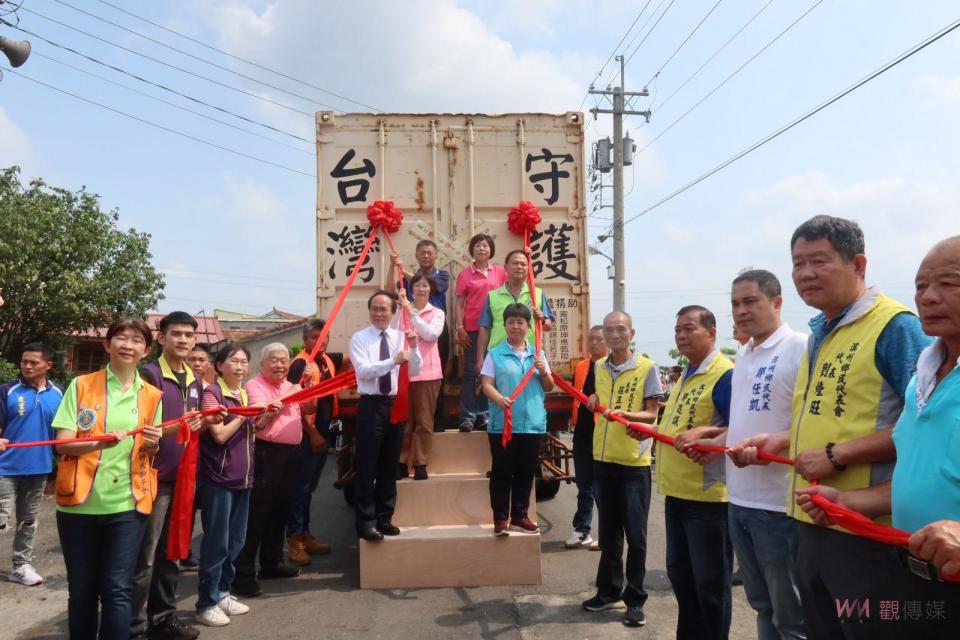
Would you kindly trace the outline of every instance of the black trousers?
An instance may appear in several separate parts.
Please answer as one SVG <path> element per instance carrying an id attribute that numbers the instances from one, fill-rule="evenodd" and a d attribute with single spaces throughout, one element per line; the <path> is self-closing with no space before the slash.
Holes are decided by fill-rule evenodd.
<path id="1" fill-rule="evenodd" d="M 255 444 L 254 459 L 254 484 L 251 495 L 245 544 L 235 562 L 236 574 L 235 582 L 248 583 L 255 579 L 256 571 L 256 560 L 259 555 L 261 570 L 275 568 L 282 562 L 285 527 L 291 507 L 291 499 L 295 487 L 298 467 L 297 460 L 299 444 L 280 444 L 258 439 Z"/>
<path id="2" fill-rule="evenodd" d="M 957 618 L 960 613 L 960 584 L 929 582 L 914 575 L 905 568 L 895 547 L 831 529 L 798 522 L 798 583 L 809 640 L 866 639 L 906 638 L 913 639 L 958 638 Z"/>
<path id="3" fill-rule="evenodd" d="M 356 526 L 358 534 L 370 528 L 390 523 L 395 509 L 397 493 L 396 486 L 396 477 L 404 431 L 404 424 L 390 424 L 390 415 L 394 400 L 393 396 L 362 395 L 358 402 L 355 445 L 356 461 L 355 498 Z"/>
<path id="4" fill-rule="evenodd" d="M 502 433 L 490 433 L 488 436 L 492 461 L 492 468 L 489 486 L 491 504 L 494 520 L 521 519 L 527 516 L 533 483 L 539 459 L 539 453 L 542 434 L 514 434 L 506 447 L 502 447 Z"/>
<path id="5" fill-rule="evenodd" d="M 649 466 L 638 467 L 595 461 L 591 459 L 593 464 L 594 482 L 593 487 L 598 509 L 599 523 L 598 539 L 601 552 L 596 581 L 598 595 L 610 601 L 621 599 L 629 606 L 644 606 L 648 596 L 644 589 L 647 525 L 651 494 L 651 475 Z M 627 543 L 626 564 L 623 559 L 625 538 Z"/>
<path id="6" fill-rule="evenodd" d="M 678 604 L 676 640 L 724 640 L 728 639 L 732 616 L 732 600 L 731 587 L 733 551 L 729 536 L 727 503 L 696 501 L 667 496 L 664 504 L 667 551 L 666 561 L 667 573 Z"/>

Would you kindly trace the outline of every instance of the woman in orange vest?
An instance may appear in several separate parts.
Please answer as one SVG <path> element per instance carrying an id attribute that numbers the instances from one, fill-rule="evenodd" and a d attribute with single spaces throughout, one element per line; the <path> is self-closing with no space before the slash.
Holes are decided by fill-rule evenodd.
<path id="1" fill-rule="evenodd" d="M 137 368 L 152 343 L 151 329 L 140 319 L 121 318 L 108 327 L 104 347 L 111 361 L 104 370 L 77 377 L 70 384 L 52 424 L 59 440 L 106 435 L 113 436 L 108 441 L 58 443 L 56 450 L 62 457 L 57 468 L 56 493 L 58 530 L 68 578 L 68 626 L 71 640 L 129 639 L 136 561 L 147 519 L 156 496 L 157 478 L 151 461 L 158 448 L 161 430 L 152 426 L 160 423 L 160 391 L 141 380 Z M 144 429 L 131 437 L 127 432 Z"/>

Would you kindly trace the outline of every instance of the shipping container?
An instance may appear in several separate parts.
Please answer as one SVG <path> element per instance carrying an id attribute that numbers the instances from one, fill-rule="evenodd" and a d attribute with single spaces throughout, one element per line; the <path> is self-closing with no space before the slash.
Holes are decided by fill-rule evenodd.
<path id="1" fill-rule="evenodd" d="M 575 112 L 560 114 L 346 114 L 324 111 L 317 113 L 317 314 L 326 318 L 352 269 L 359 269 L 358 277 L 332 330 L 329 351 L 346 351 L 351 334 L 368 324 L 367 297 L 391 277 L 388 246 L 378 238 L 364 264 L 356 264 L 368 230 L 366 207 L 377 199 L 392 200 L 404 213 L 403 227 L 392 237 L 408 271 L 417 269 L 413 250 L 420 239 L 430 238 L 438 245 L 438 267 L 452 273 L 447 305 L 451 350 L 445 374 L 445 414 L 455 421 L 462 360 L 453 329 L 454 285 L 457 274 L 470 263 L 466 244 L 475 233 L 488 233 L 496 240 L 495 262 L 500 262 L 511 249 L 522 248 L 522 239 L 507 230 L 507 212 L 524 199 L 538 205 L 543 219 L 531 243 L 536 281 L 548 297 L 557 318 L 552 331 L 544 333 L 544 346 L 552 368 L 569 376 L 576 361 L 585 355 L 585 339 L 590 323 L 586 241 L 583 114 Z M 552 422 L 567 421 L 569 400 L 557 394 L 550 399 Z"/>

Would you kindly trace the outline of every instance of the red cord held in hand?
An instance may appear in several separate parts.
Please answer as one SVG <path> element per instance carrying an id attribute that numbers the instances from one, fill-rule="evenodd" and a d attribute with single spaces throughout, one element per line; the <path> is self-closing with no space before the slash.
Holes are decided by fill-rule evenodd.
<path id="1" fill-rule="evenodd" d="M 510 231 L 524 237 L 524 248 L 527 258 L 527 284 L 532 306 L 534 310 L 539 308 L 537 299 L 530 246 L 530 238 L 542 218 L 536 205 L 528 201 L 522 201 L 508 212 L 508 227 Z M 505 447 L 512 438 L 512 406 L 504 407 L 504 424 L 501 444 Z M 530 381 L 536 368 L 531 366 L 509 397 L 512 402 L 516 400 Z M 535 358 L 542 357 L 542 322 L 534 313 L 535 331 Z"/>

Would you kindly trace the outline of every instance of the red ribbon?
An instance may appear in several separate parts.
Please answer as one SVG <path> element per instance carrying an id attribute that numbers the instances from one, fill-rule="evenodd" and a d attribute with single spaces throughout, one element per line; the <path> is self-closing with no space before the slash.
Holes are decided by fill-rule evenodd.
<path id="1" fill-rule="evenodd" d="M 908 548 L 911 535 L 909 532 L 890 526 L 874 522 L 867 516 L 831 501 L 821 494 L 813 493 L 808 494 L 814 504 L 820 508 L 838 525 L 859 536 L 882 543 Z M 960 582 L 960 572 L 947 576 L 943 576 L 944 580 L 950 582 Z M 810 486 L 817 486 L 819 482 L 813 481 Z"/>
<path id="2" fill-rule="evenodd" d="M 321 346 L 324 344 L 333 324 L 345 301 L 347 293 L 350 291 L 364 263 L 372 245 L 377 236 L 375 226 L 368 235 L 354 268 L 348 277 L 343 289 L 337 299 L 327 318 L 324 326 L 310 354 L 311 361 L 315 362 Z"/>
<path id="3" fill-rule="evenodd" d="M 181 560 L 189 555 L 192 535 L 199 442 L 199 433 L 190 431 L 187 422 L 191 417 L 212 415 L 224 410 L 223 406 L 213 409 L 190 413 L 179 419 L 178 442 L 182 443 L 185 435 L 187 445 L 180 460 L 168 529 L 167 546 L 167 557 L 172 560 Z M 280 399 L 284 405 L 299 404 L 335 393 L 355 385 L 355 372 L 351 370 L 312 386 L 287 395 Z M 263 413 L 266 409 L 259 407 L 237 407 L 226 409 L 229 414 L 251 417 Z"/>
<path id="4" fill-rule="evenodd" d="M 813 503 L 823 510 L 836 524 L 856 535 L 886 544 L 890 544 L 907 548 L 911 533 L 887 525 L 876 523 L 866 516 L 839 504 L 835 503 L 818 493 L 810 493 L 810 497 Z M 661 433 L 651 426 L 640 423 L 631 423 L 622 416 L 610 415 L 606 408 L 598 404 L 593 411 L 603 414 L 606 418 L 623 424 L 632 430 L 642 433 L 670 446 L 674 444 L 675 438 Z M 554 372 L 553 377 L 557 385 L 569 395 L 578 400 L 584 407 L 588 402 L 587 396 Z M 794 464 L 791 459 L 758 450 L 758 457 L 763 460 L 790 465 Z M 704 445 L 696 444 L 691 447 L 696 451 L 707 452 L 728 453 L 731 448 L 715 445 Z M 944 576 L 944 580 L 952 582 L 960 582 L 960 573 L 949 576 Z M 818 485 L 815 480 L 810 486 Z"/>
<path id="5" fill-rule="evenodd" d="M 533 309 L 540 308 L 537 301 L 532 259 L 530 248 L 530 234 L 536 230 L 536 226 L 541 220 L 539 209 L 529 201 L 522 201 L 508 212 L 508 227 L 513 233 L 524 236 L 524 247 L 527 257 L 527 284 Z M 512 438 L 512 405 L 504 408 L 504 422 L 501 443 L 505 448 Z M 531 366 L 525 373 L 519 384 L 509 396 L 511 403 L 517 399 L 532 378 L 536 366 Z M 535 348 L 534 359 L 542 356 L 542 321 L 535 317 Z"/>
<path id="6" fill-rule="evenodd" d="M 395 424 L 405 423 L 409 415 L 409 364 L 405 362 L 400 365 L 398 376 L 398 383 L 397 394 L 391 410 L 390 423 Z M 409 315 L 406 308 L 402 308 L 400 328 L 404 335 L 411 326 Z M 386 227 L 382 225 L 381 229 L 392 252 L 396 252 L 390 233 Z M 396 265 L 396 277 L 399 284 L 404 282 L 404 273 L 400 267 Z M 406 337 L 404 336 L 402 344 L 406 345 Z"/>

